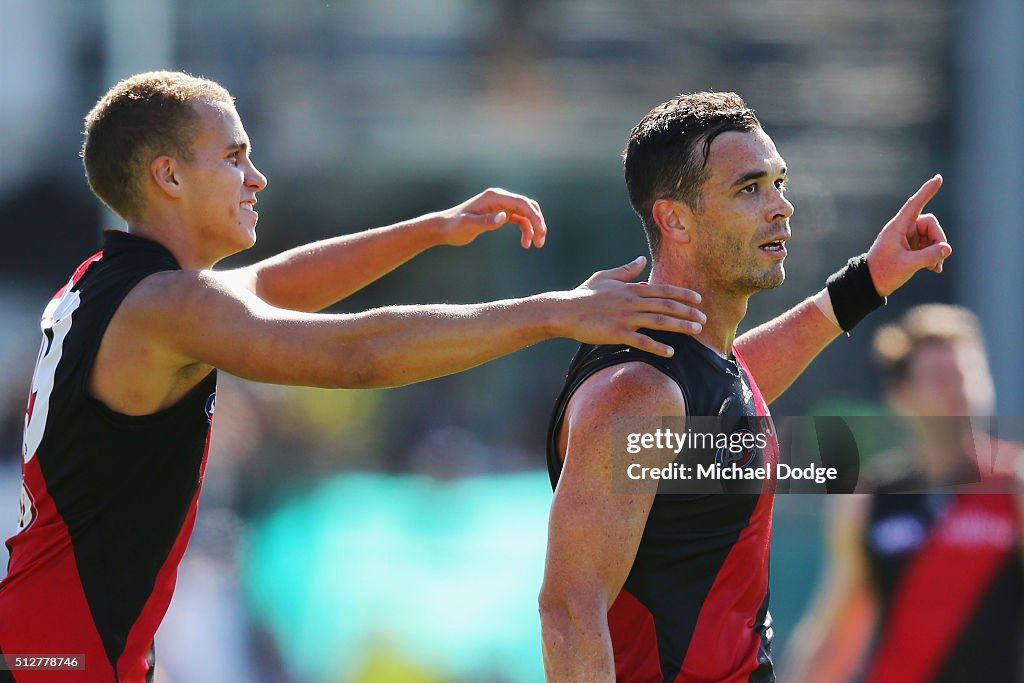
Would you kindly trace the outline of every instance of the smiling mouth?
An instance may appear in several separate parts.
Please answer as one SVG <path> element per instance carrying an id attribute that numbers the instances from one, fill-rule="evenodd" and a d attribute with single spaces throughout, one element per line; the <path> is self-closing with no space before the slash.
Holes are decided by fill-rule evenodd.
<path id="1" fill-rule="evenodd" d="M 249 202 L 243 202 L 239 204 L 239 205 L 242 210 L 249 211 L 255 213 L 255 208 L 253 203 Z"/>

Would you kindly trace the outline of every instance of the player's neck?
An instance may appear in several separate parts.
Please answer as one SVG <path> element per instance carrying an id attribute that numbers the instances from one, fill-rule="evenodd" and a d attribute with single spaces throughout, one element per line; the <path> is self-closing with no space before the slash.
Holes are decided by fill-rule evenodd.
<path id="1" fill-rule="evenodd" d="M 694 337 L 706 346 L 727 357 L 731 353 L 737 329 L 746 313 L 749 295 L 728 292 L 713 284 L 695 269 L 688 267 L 675 267 L 671 264 L 661 261 L 655 261 L 650 278 L 651 284 L 669 284 L 694 290 L 701 295 L 701 302 L 697 307 L 708 317 L 702 331 Z"/>
<path id="2" fill-rule="evenodd" d="M 129 233 L 157 242 L 169 250 L 182 269 L 206 269 L 212 266 L 215 260 L 203 254 L 187 229 L 172 215 L 155 215 L 151 213 L 136 221 L 129 222 L 127 229 Z"/>

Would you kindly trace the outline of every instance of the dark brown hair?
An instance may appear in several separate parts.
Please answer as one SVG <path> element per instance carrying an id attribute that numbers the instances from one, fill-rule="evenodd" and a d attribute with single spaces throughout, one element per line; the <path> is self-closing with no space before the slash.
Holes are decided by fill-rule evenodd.
<path id="1" fill-rule="evenodd" d="M 730 92 L 700 92 L 679 95 L 651 110 L 633 129 L 623 154 L 625 179 L 632 207 L 642 220 L 653 255 L 660 242 L 660 232 L 652 216 L 654 201 L 664 198 L 679 199 L 699 214 L 703 209 L 701 190 L 709 174 L 706 167 L 711 144 L 717 136 L 729 131 L 750 131 L 760 127 L 760 122 L 739 96 Z"/>
<path id="2" fill-rule="evenodd" d="M 118 82 L 100 99 L 85 118 L 85 137 L 81 153 L 88 181 L 94 193 L 112 210 L 128 221 L 138 218 L 141 207 L 141 193 L 150 162 L 158 155 L 171 154 L 188 161 L 192 160 L 191 144 L 199 114 L 193 104 L 198 101 L 232 104 L 233 99 L 227 90 L 213 81 L 181 72 L 156 71 L 138 74 Z"/>

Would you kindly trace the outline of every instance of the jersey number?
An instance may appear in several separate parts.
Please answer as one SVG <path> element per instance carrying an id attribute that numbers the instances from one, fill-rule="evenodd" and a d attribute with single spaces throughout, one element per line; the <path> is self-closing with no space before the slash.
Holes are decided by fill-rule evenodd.
<path id="1" fill-rule="evenodd" d="M 23 445 L 23 459 L 26 464 L 33 458 L 43 438 L 48 414 L 50 396 L 53 390 L 57 366 L 61 358 L 64 342 L 71 328 L 72 322 L 72 315 L 78 308 L 81 302 L 79 292 L 71 288 L 70 283 L 63 294 L 52 299 L 45 310 L 41 323 L 43 337 L 33 377 L 31 392 L 27 409 Z"/>

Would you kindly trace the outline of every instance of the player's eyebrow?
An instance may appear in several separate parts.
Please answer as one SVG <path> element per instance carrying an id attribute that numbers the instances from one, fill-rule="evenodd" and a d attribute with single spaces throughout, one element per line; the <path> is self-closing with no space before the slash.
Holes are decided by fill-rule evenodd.
<path id="1" fill-rule="evenodd" d="M 768 172 L 764 170 L 757 170 L 755 171 L 750 171 L 741 176 L 732 183 L 730 187 L 741 185 L 753 180 L 757 180 L 767 176 Z M 786 176 L 787 170 L 784 166 L 779 173 L 783 176 Z"/>
<path id="2" fill-rule="evenodd" d="M 246 154 L 251 154 L 252 152 L 251 146 L 247 142 L 240 140 L 233 142 L 225 148 L 225 151 L 229 151 L 240 150 Z"/>

